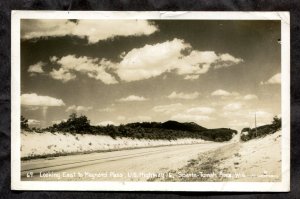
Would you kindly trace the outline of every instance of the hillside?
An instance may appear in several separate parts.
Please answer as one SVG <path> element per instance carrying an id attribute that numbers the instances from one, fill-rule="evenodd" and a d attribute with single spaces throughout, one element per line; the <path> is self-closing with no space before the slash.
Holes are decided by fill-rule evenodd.
<path id="1" fill-rule="evenodd" d="M 163 146 L 178 145 L 195 144 L 210 143 L 201 139 L 196 139 L 186 138 L 174 140 L 152 140 L 146 139 L 118 138 L 113 139 L 112 137 L 105 135 L 78 134 L 64 133 L 54 133 L 48 132 L 38 133 L 34 132 L 22 131 L 21 134 L 21 157 L 23 160 L 35 158 L 45 158 L 54 156 L 58 156 L 74 154 L 97 152 L 111 151 L 128 149 L 150 147 Z"/>
<path id="2" fill-rule="evenodd" d="M 253 139 L 265 137 L 266 135 L 273 134 L 279 130 L 281 129 L 281 118 L 275 117 L 273 118 L 273 122 L 270 124 L 263 125 L 255 128 L 244 128 L 241 132 L 241 140 L 244 141 L 248 141 Z"/>
<path id="3" fill-rule="evenodd" d="M 67 121 L 63 121 L 59 124 L 54 124 L 54 125 L 44 129 L 40 132 L 46 131 L 55 132 L 62 132 L 80 134 L 105 135 L 111 136 L 113 138 L 120 138 L 124 137 L 129 138 L 144 139 L 157 140 L 174 140 L 184 138 L 202 139 L 208 141 L 222 142 L 232 140 L 233 135 L 237 134 L 237 131 L 228 128 L 210 129 L 205 128 L 195 123 L 182 123 L 175 121 L 168 121 L 163 123 L 159 122 L 139 122 L 126 124 L 122 124 L 118 126 L 111 125 L 103 126 L 96 126 L 90 125 L 89 120 L 84 116 L 78 116 L 73 113 Z"/>
<path id="4" fill-rule="evenodd" d="M 277 182 L 281 180 L 281 131 L 279 130 L 262 138 L 250 140 L 246 142 L 239 142 L 228 144 L 215 150 L 212 150 L 198 155 L 198 158 L 189 160 L 188 164 L 180 169 L 167 171 L 172 174 L 173 178 L 154 178 L 149 181 L 181 181 L 186 182 L 187 180 L 196 182 L 203 181 L 211 181 L 216 182 L 229 181 L 252 182 Z M 190 174 L 194 174 L 192 178 L 187 178 L 185 177 Z"/>

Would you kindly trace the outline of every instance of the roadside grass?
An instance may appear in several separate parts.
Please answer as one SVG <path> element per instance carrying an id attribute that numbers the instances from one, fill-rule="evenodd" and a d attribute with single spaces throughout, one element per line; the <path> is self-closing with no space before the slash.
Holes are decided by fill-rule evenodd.
<path id="1" fill-rule="evenodd" d="M 163 178 L 152 178 L 147 181 L 158 181 L 179 182 L 198 182 L 209 181 L 214 182 L 230 180 L 226 174 L 230 172 L 230 168 L 222 169 L 219 166 L 222 161 L 233 156 L 238 153 L 240 147 L 239 143 L 234 143 L 222 147 L 216 150 L 213 150 L 200 154 L 197 159 L 189 160 L 187 165 L 183 167 L 176 170 L 170 170 L 166 172 Z"/>

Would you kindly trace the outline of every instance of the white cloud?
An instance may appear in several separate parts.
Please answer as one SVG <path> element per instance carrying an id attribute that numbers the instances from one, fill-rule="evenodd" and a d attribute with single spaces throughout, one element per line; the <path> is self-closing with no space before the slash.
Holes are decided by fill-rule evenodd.
<path id="1" fill-rule="evenodd" d="M 261 82 L 261 85 L 268 84 L 281 84 L 281 73 L 278 73 L 276 74 L 269 79 L 265 82 Z"/>
<path id="2" fill-rule="evenodd" d="M 174 40 L 156 44 L 152 45 L 146 45 L 141 48 L 135 48 L 128 52 L 123 54 L 123 59 L 119 64 L 117 72 L 120 78 L 125 81 L 133 81 L 145 79 L 158 76 L 165 72 L 175 69 L 173 65 L 175 60 L 177 61 L 181 55 L 181 51 L 187 48 L 190 48 L 190 45 L 186 43 L 185 44 L 183 40 L 175 39 Z"/>
<path id="3" fill-rule="evenodd" d="M 44 96 L 40 96 L 35 93 L 30 93 L 32 94 L 22 94 L 21 97 L 21 104 L 25 106 L 41 106 L 45 107 L 52 106 L 63 106 L 65 105 L 63 101 L 64 100 L 53 98 L 54 97 Z"/>
<path id="4" fill-rule="evenodd" d="M 81 106 L 71 105 L 73 106 L 69 106 L 66 110 L 66 112 L 86 112 L 92 109 L 92 108 L 90 105 L 89 107 Z"/>
<path id="5" fill-rule="evenodd" d="M 181 114 L 177 114 L 171 117 L 172 120 L 174 120 L 182 122 L 196 122 L 198 123 L 206 121 L 212 120 L 212 118 L 208 116 L 204 115 L 198 115 L 179 113 Z"/>
<path id="6" fill-rule="evenodd" d="M 80 57 L 76 57 L 75 55 L 68 55 L 59 59 L 55 59 L 49 58 L 56 61 L 54 62 L 61 66 L 58 70 L 54 69 L 50 72 L 50 76 L 55 79 L 60 80 L 64 82 L 66 82 L 76 78 L 76 72 L 79 73 L 84 74 L 91 78 L 98 80 L 101 80 L 103 83 L 108 84 L 115 84 L 119 82 L 112 75 L 106 71 L 111 68 L 115 66 L 114 65 L 113 63 L 105 59 L 100 60 L 96 58 L 92 58 L 84 56 Z"/>
<path id="7" fill-rule="evenodd" d="M 149 22 L 145 20 L 78 20 L 74 22 L 67 20 L 62 19 L 56 20 L 39 20 L 33 19 L 35 20 L 26 20 L 22 21 L 21 26 L 22 33 L 21 34 L 22 39 L 28 39 L 45 37 L 59 37 L 68 35 L 73 36 L 77 36 L 81 38 L 87 38 L 89 43 L 95 43 L 101 40 L 105 40 L 113 38 L 119 36 L 134 36 L 149 35 L 159 30 L 154 24 Z"/>
<path id="8" fill-rule="evenodd" d="M 151 45 L 146 45 L 141 48 L 135 48 L 125 54 L 125 52 L 121 54 L 122 61 L 118 64 L 116 72 L 121 79 L 128 82 L 146 79 L 158 76 L 166 72 L 175 71 L 179 75 L 184 75 L 186 79 L 193 79 L 198 78 L 199 74 L 206 73 L 213 64 L 216 69 L 218 65 L 224 64 L 224 60 L 228 66 L 238 63 L 233 58 L 229 59 L 229 54 L 224 58 L 224 55 L 218 55 L 212 51 L 202 51 L 192 50 L 191 45 L 180 39 L 175 38 L 171 41 L 167 41 Z M 189 52 L 184 56 L 183 51 Z"/>
<path id="9" fill-rule="evenodd" d="M 58 58 L 57 56 L 53 56 L 49 58 L 50 62 L 55 62 L 59 59 Z"/>
<path id="10" fill-rule="evenodd" d="M 200 75 L 188 75 L 183 78 L 186 80 L 194 80 L 198 79 Z"/>
<path id="11" fill-rule="evenodd" d="M 146 101 L 147 99 L 146 98 L 142 96 L 130 95 L 130 96 L 119 99 L 118 101 L 124 102 L 137 101 Z"/>
<path id="12" fill-rule="evenodd" d="M 235 96 L 235 97 L 239 96 L 239 93 L 237 92 L 229 92 L 225 90 L 219 89 L 211 93 L 212 96 L 219 96 L 224 97 Z"/>
<path id="13" fill-rule="evenodd" d="M 255 95 L 253 94 L 249 94 L 247 95 L 246 95 L 242 98 L 245 100 L 254 100 L 259 98 Z"/>
<path id="14" fill-rule="evenodd" d="M 66 82 L 67 82 L 76 78 L 76 75 L 63 68 L 61 68 L 57 70 L 55 69 L 53 69 L 50 73 L 50 75 L 53 79 L 60 80 L 65 83 Z"/>
<path id="15" fill-rule="evenodd" d="M 242 108 L 242 104 L 237 102 L 238 103 L 231 103 L 223 107 L 223 110 L 228 111 L 236 111 Z"/>
<path id="16" fill-rule="evenodd" d="M 61 80 L 65 82 L 76 78 L 75 72 L 85 74 L 94 79 L 100 80 L 106 84 L 116 84 L 118 82 L 113 75 L 117 76 L 123 81 L 128 82 L 147 79 L 161 75 L 167 72 L 174 72 L 179 75 L 183 75 L 185 79 L 193 80 L 199 78 L 199 75 L 207 72 L 212 67 L 217 68 L 217 66 L 225 63 L 229 66 L 237 63 L 239 59 L 227 54 L 224 59 L 224 54 L 218 55 L 213 51 L 202 51 L 192 50 L 191 45 L 180 39 L 175 38 L 171 41 L 167 41 L 151 45 L 146 45 L 140 48 L 135 48 L 127 52 L 123 52 L 120 56 L 122 60 L 118 63 L 115 63 L 106 59 L 91 58 L 86 56 L 78 57 L 71 55 L 65 56 L 60 59 L 56 57 L 50 57 L 51 61 L 61 66 L 58 70 L 54 69 L 50 74 L 52 78 Z M 188 52 L 188 54 L 183 54 L 183 51 Z"/>
<path id="17" fill-rule="evenodd" d="M 223 54 L 222 53 L 219 57 L 221 63 L 216 65 L 215 68 L 218 68 L 227 67 L 231 65 L 236 64 L 243 62 L 243 59 L 239 58 L 236 58 L 231 55 L 227 53 Z"/>
<path id="18" fill-rule="evenodd" d="M 185 111 L 188 113 L 195 114 L 201 114 L 199 115 L 205 114 L 203 115 L 210 114 L 211 114 L 215 112 L 215 109 L 210 107 L 193 107 L 195 108 L 191 108 Z"/>
<path id="19" fill-rule="evenodd" d="M 184 93 L 182 92 L 178 93 L 174 91 L 168 96 L 166 96 L 170 99 L 185 99 L 187 100 L 192 99 L 196 99 L 199 95 L 199 93 L 198 92 L 188 93 Z"/>
<path id="20" fill-rule="evenodd" d="M 41 62 L 38 62 L 35 64 L 29 66 L 28 71 L 30 73 L 44 73 L 43 67 L 45 64 L 46 63 L 39 61 Z"/>
<path id="21" fill-rule="evenodd" d="M 215 112 L 215 109 L 210 107 L 193 107 L 176 114 L 172 116 L 171 117 L 172 120 L 174 120 L 182 122 L 194 122 L 199 123 L 207 121 L 214 120 L 214 118 L 209 116 L 207 116 Z"/>
<path id="22" fill-rule="evenodd" d="M 170 113 L 178 111 L 182 109 L 183 107 L 184 106 L 180 103 L 177 103 L 175 104 L 161 105 L 153 107 L 152 110 L 156 112 L 161 112 L 166 114 L 170 114 Z"/>
<path id="23" fill-rule="evenodd" d="M 212 96 L 231 96 L 229 95 L 232 94 L 227 91 L 220 89 L 218 90 L 217 90 L 211 93 Z"/>
<path id="24" fill-rule="evenodd" d="M 36 126 L 41 124 L 41 121 L 33 119 L 28 119 L 28 124 L 31 126 Z"/>

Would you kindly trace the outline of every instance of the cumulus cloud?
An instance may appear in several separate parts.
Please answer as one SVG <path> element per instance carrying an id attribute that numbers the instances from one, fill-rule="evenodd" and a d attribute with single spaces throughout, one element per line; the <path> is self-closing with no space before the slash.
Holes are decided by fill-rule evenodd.
<path id="1" fill-rule="evenodd" d="M 31 93 L 29 94 L 22 94 L 21 97 L 21 104 L 25 106 L 41 106 L 45 107 L 52 106 L 63 106 L 65 105 L 63 101 L 64 100 L 53 98 L 54 97 L 44 96 L 40 96 L 35 93 Z"/>
<path id="2" fill-rule="evenodd" d="M 242 108 L 242 104 L 238 102 L 234 103 L 231 103 L 223 107 L 223 110 L 228 111 L 236 111 Z"/>
<path id="3" fill-rule="evenodd" d="M 148 99 L 142 96 L 130 95 L 129 96 L 122 98 L 121 98 L 118 100 L 116 101 L 124 102 L 139 101 L 144 101 L 148 100 Z"/>
<path id="4" fill-rule="evenodd" d="M 40 20 L 34 19 L 26 20 L 22 20 L 21 27 L 21 38 L 24 39 L 42 38 L 53 37 L 72 36 L 76 36 L 82 38 L 87 38 L 89 43 L 95 43 L 99 41 L 104 40 L 110 39 L 119 36 L 134 36 L 149 35 L 159 30 L 156 25 L 145 20 L 77 20 L 75 22 L 68 20 L 62 19 L 52 20 L 46 19 Z"/>
<path id="5" fill-rule="evenodd" d="M 126 53 L 122 53 L 122 61 L 118 63 L 116 72 L 121 79 L 128 82 L 140 80 L 158 76 L 166 72 L 175 71 L 179 75 L 184 75 L 186 79 L 193 79 L 198 78 L 198 75 L 205 73 L 213 66 L 216 68 L 226 62 L 228 66 L 239 63 L 239 62 L 233 58 L 227 58 L 232 55 L 226 54 L 217 54 L 213 51 L 201 51 L 193 50 L 190 44 L 187 43 L 183 40 L 175 38 L 173 40 L 151 45 L 146 45 L 141 48 L 135 48 Z M 187 52 L 187 54 L 183 54 L 183 52 Z"/>
<path id="6" fill-rule="evenodd" d="M 50 62 L 54 62 L 55 63 L 58 59 L 58 57 L 57 56 L 53 56 L 49 58 Z"/>
<path id="7" fill-rule="evenodd" d="M 247 95 L 246 95 L 242 98 L 245 100 L 255 100 L 259 98 L 255 95 L 253 94 L 249 94 Z"/>
<path id="8" fill-rule="evenodd" d="M 230 96 L 231 93 L 227 91 L 220 89 L 218 90 L 217 90 L 211 93 L 212 96 Z"/>
<path id="9" fill-rule="evenodd" d="M 60 80 L 65 83 L 66 82 L 67 82 L 76 78 L 76 75 L 63 68 L 61 68 L 57 70 L 55 69 L 53 69 L 50 73 L 50 75 L 53 79 Z"/>
<path id="10" fill-rule="evenodd" d="M 184 107 L 183 106 L 181 103 L 177 103 L 175 104 L 161 105 L 153 107 L 152 109 L 153 111 L 162 113 L 169 114 L 173 112 L 175 112 L 180 110 Z"/>
<path id="11" fill-rule="evenodd" d="M 174 72 L 178 75 L 184 76 L 184 79 L 191 80 L 199 78 L 199 75 L 207 72 L 211 67 L 216 68 L 220 65 L 226 63 L 227 66 L 238 64 L 240 59 L 227 54 L 217 54 L 213 51 L 201 51 L 193 50 L 190 44 L 180 39 L 175 38 L 173 40 L 155 44 L 133 49 L 128 52 L 124 52 L 120 54 L 121 61 L 117 63 L 111 61 L 104 58 L 100 59 L 87 57 L 86 56 L 78 57 L 71 55 L 65 56 L 59 59 L 56 57 L 50 57 L 50 61 L 61 66 L 59 69 L 53 69 L 49 76 L 62 81 L 66 82 L 76 78 L 75 72 L 77 72 L 88 75 L 88 77 L 100 80 L 106 84 L 114 84 L 119 83 L 114 76 L 118 76 L 123 81 L 128 82 L 142 80 L 156 77 L 168 72 Z"/>
<path id="12" fill-rule="evenodd" d="M 206 121 L 212 120 L 212 118 L 206 115 L 196 115 L 190 114 L 181 113 L 177 114 L 171 117 L 172 120 L 174 120 L 182 122 L 196 122 L 198 123 Z"/>
<path id="13" fill-rule="evenodd" d="M 215 66 L 216 69 L 230 66 L 233 64 L 237 64 L 243 62 L 243 59 L 239 58 L 236 58 L 231 55 L 227 53 L 220 55 L 219 59 L 221 60 L 221 63 L 216 65 Z"/>
<path id="14" fill-rule="evenodd" d="M 266 81 L 265 82 L 261 82 L 261 85 L 268 84 L 281 84 L 281 73 L 278 73 L 276 74 Z"/>
<path id="15" fill-rule="evenodd" d="M 201 76 L 199 75 L 188 75 L 183 78 L 186 80 L 195 80 L 199 78 Z"/>
<path id="16" fill-rule="evenodd" d="M 219 89 L 211 93 L 212 96 L 217 96 L 226 97 L 233 96 L 237 96 L 240 94 L 236 92 L 229 92 L 225 90 Z"/>
<path id="17" fill-rule="evenodd" d="M 190 93 L 186 93 L 180 92 L 178 93 L 174 91 L 169 95 L 167 97 L 170 99 L 185 99 L 187 100 L 192 99 L 196 99 L 199 95 L 199 93 L 197 92 Z"/>
<path id="18" fill-rule="evenodd" d="M 74 55 L 68 55 L 59 59 L 57 58 L 50 57 L 50 61 L 51 60 L 60 66 L 60 68 L 58 69 L 54 69 L 50 72 L 50 76 L 54 79 L 60 80 L 64 82 L 67 82 L 71 80 L 76 78 L 76 73 L 79 73 L 84 74 L 91 78 L 98 80 L 101 80 L 103 83 L 108 84 L 114 84 L 118 83 L 114 76 L 107 72 L 107 70 L 111 69 L 114 65 L 113 63 L 105 59 L 92 58 L 85 56 L 77 57 Z"/>
<path id="19" fill-rule="evenodd" d="M 91 106 L 85 107 L 86 106 L 81 106 L 71 105 L 73 106 L 69 106 L 66 110 L 66 112 L 86 112 L 92 109 L 92 107 Z"/>
<path id="20" fill-rule="evenodd" d="M 41 121 L 33 119 L 28 119 L 28 125 L 32 126 L 36 126 L 41 124 Z"/>
<path id="21" fill-rule="evenodd" d="M 185 112 L 192 114 L 198 114 L 202 115 L 202 114 L 206 115 L 207 114 L 211 114 L 215 112 L 215 109 L 210 107 L 192 107 L 194 108 L 187 109 L 187 111 Z"/>
<path id="22" fill-rule="evenodd" d="M 215 109 L 210 107 L 193 107 L 182 111 L 172 116 L 171 119 L 183 122 L 194 122 L 201 123 L 201 122 L 213 120 L 215 118 L 208 116 L 215 112 Z"/>
<path id="23" fill-rule="evenodd" d="M 44 73 L 43 67 L 45 64 L 45 63 L 40 61 L 40 62 L 35 63 L 37 64 L 30 65 L 27 71 L 32 74 L 40 73 Z"/>

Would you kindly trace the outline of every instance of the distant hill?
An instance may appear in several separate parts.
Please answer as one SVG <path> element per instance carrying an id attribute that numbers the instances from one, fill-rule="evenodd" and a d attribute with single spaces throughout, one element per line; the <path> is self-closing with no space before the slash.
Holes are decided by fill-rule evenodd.
<path id="1" fill-rule="evenodd" d="M 90 125 L 89 121 L 86 116 L 77 116 L 76 114 L 72 114 L 67 121 L 63 121 L 60 123 L 44 129 L 41 131 L 60 132 L 68 132 L 78 134 L 108 135 L 113 138 L 120 137 L 125 137 L 141 139 L 154 139 L 175 140 L 181 138 L 193 138 L 219 142 L 227 141 L 231 140 L 234 134 L 237 134 L 237 131 L 229 128 L 209 129 L 203 127 L 193 122 L 189 122 L 181 123 L 176 121 L 156 122 L 138 122 L 126 124 L 122 124 L 118 126 L 111 125 L 103 126 L 94 126 Z"/>
<path id="2" fill-rule="evenodd" d="M 234 134 L 238 134 L 236 130 L 226 128 L 212 129 L 208 129 L 194 123 L 182 123 L 175 121 L 168 121 L 163 123 L 157 122 L 142 122 L 132 123 L 116 126 L 111 125 L 103 126 L 95 126 L 91 127 L 92 131 L 90 131 L 94 134 L 102 133 L 106 135 L 109 135 L 114 138 L 117 137 L 128 137 L 140 139 L 160 139 L 175 140 L 181 138 L 193 138 L 219 142 L 227 141 L 231 140 Z"/>
<path id="3" fill-rule="evenodd" d="M 193 122 L 186 123 L 182 123 L 175 121 L 171 121 L 171 120 L 163 123 L 157 122 L 148 122 L 136 123 L 132 123 L 126 124 L 126 126 L 133 127 L 152 128 L 156 128 L 172 130 L 187 131 L 195 132 L 196 131 L 202 131 L 207 130 L 207 129 Z"/>

